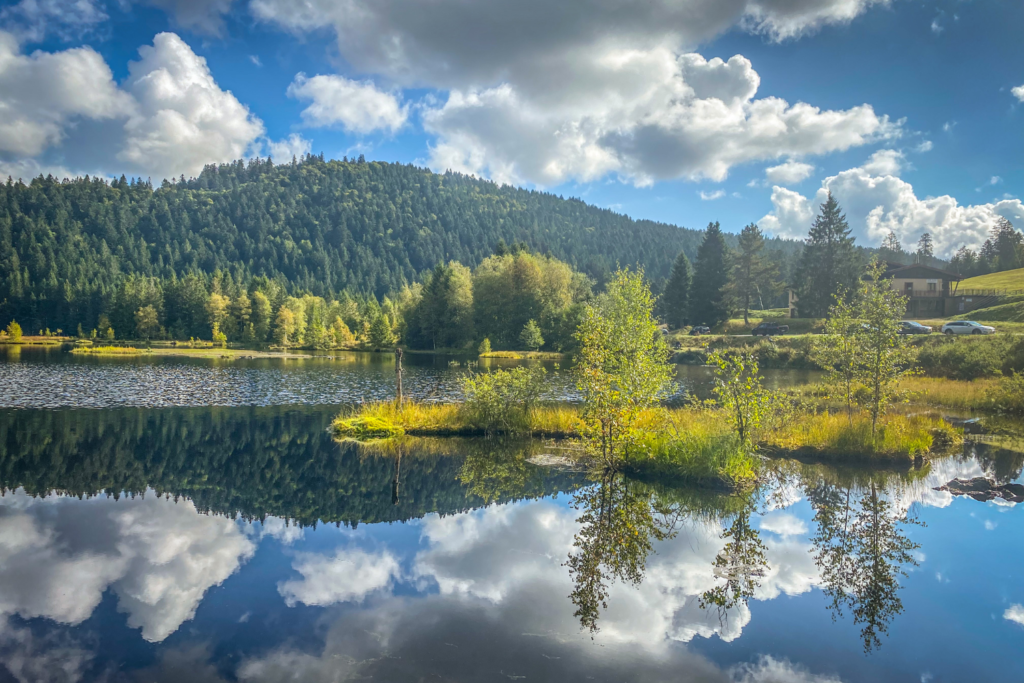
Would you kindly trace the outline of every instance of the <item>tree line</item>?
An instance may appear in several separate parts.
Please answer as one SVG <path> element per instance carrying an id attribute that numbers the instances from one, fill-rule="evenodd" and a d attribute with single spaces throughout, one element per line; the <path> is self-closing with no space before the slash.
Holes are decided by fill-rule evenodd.
<path id="1" fill-rule="evenodd" d="M 113 181 L 87 177 L 61 181 L 50 177 L 0 184 L 0 320 L 18 320 L 28 334 L 40 330 L 101 331 L 101 314 L 106 316 L 118 337 L 134 335 L 135 313 L 152 305 L 140 319 L 144 329 L 164 329 L 169 337 L 210 337 L 208 323 L 201 323 L 200 288 L 213 295 L 219 279 L 224 297 L 238 296 L 226 282 L 245 289 L 251 302 L 255 289 L 268 290 L 267 281 L 290 297 L 318 296 L 325 301 L 340 301 L 344 292 L 355 302 L 394 300 L 403 288 L 424 280 L 439 263 L 457 262 L 474 269 L 493 253 L 497 243 L 525 244 L 532 253 L 554 257 L 589 277 L 599 289 L 619 265 L 643 266 L 657 291 L 663 287 L 679 251 L 695 258 L 703 232 L 650 221 L 637 220 L 569 198 L 497 184 L 456 173 L 437 174 L 414 166 L 310 156 L 281 165 L 267 158 L 206 167 L 197 178 L 165 181 L 157 188 L 149 181 L 122 177 Z M 800 247 L 796 241 L 768 240 L 780 261 L 793 262 Z M 129 307 L 131 297 L 148 299 L 143 305 Z M 736 236 L 725 235 L 726 245 L 735 246 Z"/>
<path id="2" fill-rule="evenodd" d="M 678 253 L 660 303 L 660 313 L 671 329 L 699 325 L 715 326 L 741 312 L 745 322 L 749 322 L 750 309 L 769 309 L 788 286 L 798 292 L 801 316 L 818 317 L 824 315 L 836 293 L 854 289 L 865 261 L 864 250 L 856 247 L 848 224 L 836 200 L 830 193 L 811 229 L 798 256 L 784 272 L 777 255 L 768 250 L 765 236 L 756 224 L 748 224 L 738 235 L 735 250 L 729 247 L 718 222 L 709 223 L 693 263 L 685 252 Z"/>
<path id="3" fill-rule="evenodd" d="M 932 236 L 926 232 L 920 239 L 915 252 L 905 251 L 894 233 L 889 233 L 878 250 L 858 246 L 837 199 L 829 192 L 799 252 L 792 259 L 780 259 L 756 224 L 747 225 L 736 238 L 735 246 L 731 247 L 717 222 L 711 223 L 705 231 L 694 262 L 686 252 L 679 252 L 664 288 L 659 306 L 660 315 L 671 328 L 698 325 L 716 326 L 738 313 L 748 322 L 750 309 L 770 309 L 786 289 L 792 289 L 798 299 L 798 314 L 803 317 L 826 317 L 837 296 L 849 301 L 858 290 L 860 280 L 869 261 L 875 257 L 885 264 L 920 264 L 949 268 L 965 277 L 1024 266 L 1024 237 L 1006 218 L 1000 219 L 979 253 L 962 246 L 949 263 L 935 257 Z"/>

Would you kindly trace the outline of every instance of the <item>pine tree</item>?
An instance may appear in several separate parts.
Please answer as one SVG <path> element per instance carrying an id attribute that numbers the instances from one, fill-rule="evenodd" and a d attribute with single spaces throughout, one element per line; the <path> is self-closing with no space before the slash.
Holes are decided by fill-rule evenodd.
<path id="1" fill-rule="evenodd" d="M 929 265 L 930 262 L 933 256 L 933 243 L 932 236 L 927 232 L 922 234 L 919 240 L 917 250 L 917 262 L 923 265 Z"/>
<path id="2" fill-rule="evenodd" d="M 677 329 L 682 327 L 687 323 L 689 311 L 689 302 L 692 277 L 692 267 L 684 252 L 680 252 L 675 260 L 670 277 L 665 287 L 662 297 L 661 306 L 667 323 L 671 329 Z"/>
<path id="3" fill-rule="evenodd" d="M 1003 271 L 1017 268 L 1021 266 L 1021 250 L 1024 243 L 1024 236 L 1019 231 L 1015 230 L 1011 222 L 1005 218 L 1000 218 L 996 225 L 991 231 L 994 248 L 994 266 L 996 271 Z"/>
<path id="4" fill-rule="evenodd" d="M 545 343 L 540 329 L 535 320 L 530 319 L 524 327 L 520 335 L 520 341 L 527 350 L 538 350 Z"/>
<path id="5" fill-rule="evenodd" d="M 739 249 L 735 259 L 732 282 L 730 288 L 743 312 L 744 323 L 749 325 L 749 309 L 752 298 L 759 295 L 762 288 L 766 289 L 771 297 L 776 287 L 778 267 L 764 257 L 764 238 L 757 224 L 749 224 L 741 232 L 738 242 Z"/>
<path id="6" fill-rule="evenodd" d="M 690 323 L 714 326 L 726 320 L 729 314 L 729 305 L 726 287 L 729 281 L 730 258 L 718 221 L 708 224 L 703 241 L 698 251 L 690 294 Z"/>
<path id="7" fill-rule="evenodd" d="M 880 256 L 883 260 L 895 262 L 899 260 L 903 253 L 902 245 L 894 232 L 890 231 L 884 239 L 879 249 Z"/>
<path id="8" fill-rule="evenodd" d="M 801 259 L 796 279 L 795 288 L 799 297 L 798 308 L 801 317 L 824 317 L 839 292 L 856 293 L 860 266 L 851 231 L 836 199 L 829 193 L 826 202 L 820 206 L 821 210 L 810 230 Z"/>

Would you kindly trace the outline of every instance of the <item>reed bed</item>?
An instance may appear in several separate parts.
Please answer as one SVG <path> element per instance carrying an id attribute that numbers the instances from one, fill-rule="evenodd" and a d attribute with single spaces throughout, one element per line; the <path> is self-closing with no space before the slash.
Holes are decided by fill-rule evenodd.
<path id="1" fill-rule="evenodd" d="M 866 413 L 855 414 L 851 420 L 845 413 L 824 413 L 799 415 L 764 438 L 763 445 L 770 453 L 781 455 L 811 455 L 823 459 L 853 461 L 861 460 L 910 461 L 931 453 L 934 449 L 947 448 L 962 442 L 962 434 L 940 418 L 929 416 L 907 416 L 895 414 L 880 417 L 877 432 L 872 436 L 870 416 Z"/>
<path id="2" fill-rule="evenodd" d="M 375 431 L 381 434 L 390 429 L 414 436 L 474 436 L 486 434 L 502 434 L 501 430 L 488 430 L 485 426 L 474 423 L 470 411 L 465 409 L 465 404 L 445 403 L 427 403 L 404 402 L 400 407 L 392 402 L 376 402 L 362 405 L 355 414 L 343 414 L 334 421 L 333 426 L 336 433 L 342 437 L 358 438 L 363 426 L 358 420 L 372 420 Z M 564 404 L 546 404 L 532 407 L 528 412 L 523 434 L 543 437 L 564 438 L 578 435 L 578 411 L 576 407 Z"/>
<path id="3" fill-rule="evenodd" d="M 555 352 L 523 351 L 491 351 L 479 354 L 479 358 L 515 359 L 516 360 L 530 359 L 537 360 L 563 360 L 567 358 L 566 354 Z"/>
<path id="4" fill-rule="evenodd" d="M 923 377 L 913 377 L 902 380 L 900 387 L 910 393 L 910 403 L 928 405 L 967 411 L 986 411 L 999 409 L 998 401 L 1000 394 L 1000 380 L 996 378 L 968 380 L 957 380 Z"/>
<path id="5" fill-rule="evenodd" d="M 71 349 L 71 353 L 78 355 L 100 355 L 119 356 L 142 355 L 144 351 L 131 346 L 82 346 Z"/>

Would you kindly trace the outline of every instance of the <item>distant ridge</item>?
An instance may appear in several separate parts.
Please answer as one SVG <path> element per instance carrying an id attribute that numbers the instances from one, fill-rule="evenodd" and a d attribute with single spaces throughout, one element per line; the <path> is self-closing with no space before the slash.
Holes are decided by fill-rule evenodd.
<path id="1" fill-rule="evenodd" d="M 507 186 L 455 173 L 435 174 L 427 169 L 395 163 L 335 160 L 310 155 L 286 165 L 260 159 L 207 166 L 197 178 L 167 182 L 157 189 L 144 181 L 37 178 L 27 185 L 14 181 L 0 186 L 0 314 L 35 319 L 68 319 L 76 308 L 94 306 L 98 296 L 132 274 L 171 280 L 192 272 L 211 277 L 217 270 L 240 283 L 258 275 L 284 282 L 289 290 L 323 295 L 344 290 L 381 296 L 399 289 L 441 261 L 456 260 L 473 267 L 492 252 L 497 242 L 524 242 L 534 251 L 552 254 L 601 281 L 619 265 L 642 265 L 653 280 L 666 277 L 680 249 L 693 258 L 703 232 L 645 220 L 637 220 L 573 199 Z M 792 253 L 799 243 L 775 241 L 776 247 Z"/>

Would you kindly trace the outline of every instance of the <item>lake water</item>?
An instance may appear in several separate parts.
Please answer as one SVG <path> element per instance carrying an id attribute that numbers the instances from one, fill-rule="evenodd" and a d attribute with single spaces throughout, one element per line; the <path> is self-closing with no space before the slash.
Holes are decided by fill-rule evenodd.
<path id="1" fill-rule="evenodd" d="M 272 358 L 236 359 L 145 356 L 123 358 L 74 356 L 57 346 L 24 348 L 0 345 L 0 386 L 12 388 L 0 394 L 0 408 L 42 408 L 75 407 L 102 408 L 130 406 L 143 407 L 199 406 L 338 405 L 394 398 L 394 358 L 390 353 L 342 352 L 308 358 Z M 510 367 L 524 362 L 489 358 L 472 368 L 452 357 L 409 353 L 403 361 L 403 387 L 407 396 L 419 400 L 448 400 L 459 393 L 459 379 L 467 373 L 493 367 Z M 678 365 L 677 374 L 680 390 L 705 398 L 709 396 L 711 372 L 707 367 Z M 550 398 L 571 400 L 575 395 L 570 378 L 558 362 L 531 362 L 545 367 L 549 375 Z M 765 370 L 766 384 L 773 387 L 816 381 L 820 373 L 804 370 Z"/>
<path id="2" fill-rule="evenodd" d="M 988 475 L 1001 482 L 1021 481 L 1024 453 L 980 442 L 916 471 L 901 474 L 778 462 L 774 479 L 753 497 L 721 496 L 677 486 L 615 478 L 594 481 L 579 473 L 536 466 L 528 458 L 557 450 L 547 444 L 477 440 L 423 440 L 369 448 L 334 442 L 326 431 L 336 406 L 372 391 L 386 398 L 393 368 L 381 361 L 69 362 L 63 357 L 24 359 L 0 365 L 0 487 L 0 681 L 627 681 L 807 682 L 1024 680 L 1024 506 L 977 501 L 933 490 L 955 477 Z M 430 396 L 429 386 L 453 377 L 447 363 L 407 363 L 414 391 Z M 193 376 L 189 391 L 159 388 Z M 699 392 L 700 375 L 685 376 Z"/>

